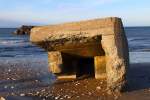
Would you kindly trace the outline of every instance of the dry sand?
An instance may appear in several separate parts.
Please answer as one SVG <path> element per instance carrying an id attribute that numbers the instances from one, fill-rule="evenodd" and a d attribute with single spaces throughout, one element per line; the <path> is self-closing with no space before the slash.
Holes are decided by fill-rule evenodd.
<path id="1" fill-rule="evenodd" d="M 106 94 L 106 85 L 104 80 L 99 81 L 91 78 L 85 78 L 82 80 L 68 81 L 70 82 L 62 81 L 55 81 L 51 79 L 51 74 L 48 73 L 46 67 L 37 66 L 33 67 L 28 66 L 30 65 L 25 66 L 21 66 L 18 64 L 14 65 L 10 64 L 4 65 L 0 65 L 0 96 L 4 97 L 8 100 L 60 100 L 110 100 L 116 99 L 121 100 L 127 100 L 125 99 L 132 100 L 150 100 L 150 64 L 132 64 L 130 70 L 128 78 L 129 82 L 128 90 L 119 97 L 114 96 Z"/>

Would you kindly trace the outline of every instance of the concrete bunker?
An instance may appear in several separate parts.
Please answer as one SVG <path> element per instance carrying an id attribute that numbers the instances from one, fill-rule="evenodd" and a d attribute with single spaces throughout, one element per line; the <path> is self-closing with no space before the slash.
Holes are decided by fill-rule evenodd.
<path id="1" fill-rule="evenodd" d="M 49 70 L 53 73 L 57 75 L 58 79 L 65 79 L 72 78 L 74 79 L 79 78 L 83 76 L 92 77 L 98 79 L 102 79 L 102 78 L 107 80 L 107 87 L 111 90 L 117 90 L 121 91 L 121 89 L 125 86 L 127 81 L 126 78 L 129 64 L 129 60 L 128 45 L 123 26 L 122 22 L 120 18 L 112 17 L 108 18 L 102 19 L 97 19 L 85 21 L 68 23 L 63 24 L 46 26 L 36 27 L 31 30 L 31 33 L 30 38 L 31 42 L 40 46 L 46 50 L 48 52 Z"/>

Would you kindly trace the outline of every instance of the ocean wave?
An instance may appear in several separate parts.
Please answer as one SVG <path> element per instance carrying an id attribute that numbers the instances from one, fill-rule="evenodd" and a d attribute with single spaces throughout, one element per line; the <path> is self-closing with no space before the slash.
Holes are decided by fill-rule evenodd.
<path id="1" fill-rule="evenodd" d="M 140 38 L 128 38 L 129 43 L 130 42 L 135 41 L 137 42 L 138 41 L 143 41 L 150 40 L 150 37 L 146 37 L 144 38 L 138 37 Z"/>
<path id="2" fill-rule="evenodd" d="M 135 45 L 131 46 L 130 44 L 129 48 L 129 51 L 132 52 L 145 52 L 150 51 L 150 44 L 148 45 Z"/>
<path id="3" fill-rule="evenodd" d="M 30 43 L 26 40 L 2 40 L 4 41 L 0 40 L 0 46 L 3 47 L 17 46 L 29 45 Z"/>
<path id="4" fill-rule="evenodd" d="M 16 56 L 14 55 L 9 55 L 5 54 L 7 55 L 0 55 L 0 57 L 11 57 L 11 58 Z"/>
<path id="5" fill-rule="evenodd" d="M 7 44 L 5 45 L 9 44 L 20 43 L 24 43 L 29 41 L 26 40 L 0 40 L 0 44 Z"/>
<path id="6" fill-rule="evenodd" d="M 130 62 L 133 63 L 149 63 L 150 61 L 149 62 L 150 58 L 150 52 L 130 52 Z"/>
<path id="7" fill-rule="evenodd" d="M 150 52 L 150 48 L 146 48 L 148 49 L 141 49 L 142 52 Z"/>

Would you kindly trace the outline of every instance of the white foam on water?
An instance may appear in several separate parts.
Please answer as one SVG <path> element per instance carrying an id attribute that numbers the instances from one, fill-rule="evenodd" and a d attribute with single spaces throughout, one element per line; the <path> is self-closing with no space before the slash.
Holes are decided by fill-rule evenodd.
<path id="1" fill-rule="evenodd" d="M 129 53 L 130 55 L 130 63 L 150 63 L 150 52 L 131 52 Z"/>
<path id="2" fill-rule="evenodd" d="M 0 40 L 0 45 L 3 46 L 18 46 L 28 44 L 30 43 L 25 40 Z"/>

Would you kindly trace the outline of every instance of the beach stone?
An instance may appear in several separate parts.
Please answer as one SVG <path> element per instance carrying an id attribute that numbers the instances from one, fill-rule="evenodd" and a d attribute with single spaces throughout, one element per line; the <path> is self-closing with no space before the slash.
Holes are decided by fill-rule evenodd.
<path id="1" fill-rule="evenodd" d="M 84 78 L 88 76 L 94 77 L 97 79 L 103 79 L 107 80 L 107 86 L 108 90 L 115 91 L 119 91 L 119 92 L 123 90 L 127 82 L 127 76 L 129 64 L 129 53 L 127 40 L 121 19 L 116 17 L 111 17 L 109 18 L 89 20 L 87 21 L 74 22 L 62 24 L 54 25 L 50 25 L 46 26 L 36 27 L 31 30 L 30 39 L 31 42 L 43 48 L 48 52 L 49 70 L 53 73 L 59 78 L 57 79 L 66 79 L 70 78 L 75 79 L 80 79 Z"/>
<path id="2" fill-rule="evenodd" d="M 6 84 L 4 87 L 5 89 L 9 87 L 7 86 Z"/>
<path id="3" fill-rule="evenodd" d="M 99 86 L 97 86 L 96 89 L 99 90 L 102 88 Z"/>
<path id="4" fill-rule="evenodd" d="M 25 96 L 25 94 L 21 93 L 20 96 Z"/>
<path id="5" fill-rule="evenodd" d="M 11 89 L 14 89 L 16 87 L 12 86 L 11 85 Z"/>

